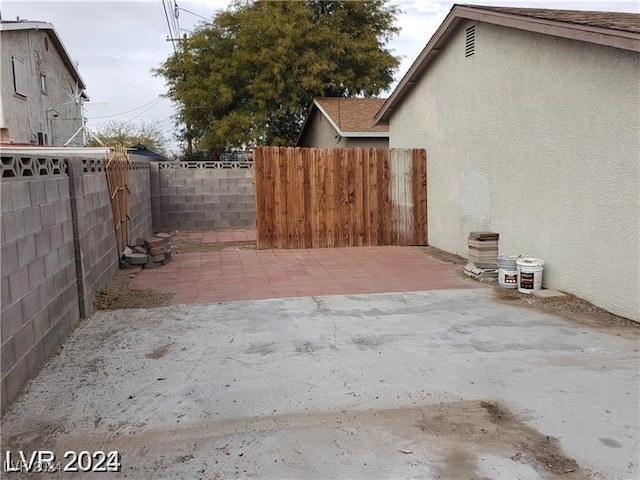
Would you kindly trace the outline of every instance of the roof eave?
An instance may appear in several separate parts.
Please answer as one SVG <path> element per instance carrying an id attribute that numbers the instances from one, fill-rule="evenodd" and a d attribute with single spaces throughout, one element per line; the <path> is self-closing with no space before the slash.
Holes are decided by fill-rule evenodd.
<path id="1" fill-rule="evenodd" d="M 374 118 L 376 124 L 387 124 L 392 113 L 424 71 L 459 23 L 464 20 L 475 20 L 528 31 L 599 44 L 611 47 L 640 52 L 640 35 L 635 33 L 597 27 L 534 18 L 458 5 L 454 5 L 450 12 L 384 104 Z"/>
<path id="2" fill-rule="evenodd" d="M 355 137 L 364 138 L 382 138 L 389 137 L 389 132 L 344 132 L 340 135 L 345 138 L 357 138 Z"/>

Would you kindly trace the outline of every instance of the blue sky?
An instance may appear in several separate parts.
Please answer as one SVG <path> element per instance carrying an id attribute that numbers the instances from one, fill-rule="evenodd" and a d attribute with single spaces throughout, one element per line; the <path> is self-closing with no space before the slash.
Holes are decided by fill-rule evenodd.
<path id="1" fill-rule="evenodd" d="M 44 21 L 53 24 L 72 58 L 77 61 L 91 100 L 85 105 L 89 128 L 97 129 L 108 120 L 157 122 L 170 133 L 174 129 L 171 117 L 175 110 L 170 101 L 161 97 L 165 91 L 164 80 L 152 77 L 151 70 L 159 65 L 172 51 L 172 44 L 166 40 L 169 31 L 161 0 L 147 1 L 110 2 L 87 0 L 81 2 L 21 2 L 3 1 L 1 11 L 3 20 L 13 20 L 18 16 L 24 19 Z M 399 0 L 395 2 L 403 12 L 397 20 L 402 32 L 390 43 L 390 48 L 401 57 L 401 66 L 396 75 L 397 81 L 401 78 L 445 17 L 454 3 L 423 0 Z M 620 11 L 640 13 L 639 1 L 606 2 L 562 1 L 490 1 L 465 0 L 460 3 L 525 7 Z M 178 6 L 194 14 L 181 10 L 178 22 L 181 33 L 188 33 L 202 20 L 199 16 L 210 18 L 217 10 L 226 8 L 229 2 L 225 0 L 202 0 L 198 1 L 177 1 Z"/>

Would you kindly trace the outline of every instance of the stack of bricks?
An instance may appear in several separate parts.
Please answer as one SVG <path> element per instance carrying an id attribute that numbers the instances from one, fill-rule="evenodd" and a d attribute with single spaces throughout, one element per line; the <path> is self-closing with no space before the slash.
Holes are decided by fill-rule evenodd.
<path id="1" fill-rule="evenodd" d="M 152 237 L 144 239 L 138 239 L 135 244 L 124 249 L 121 265 L 123 268 L 141 267 L 147 269 L 156 268 L 171 262 L 172 248 L 172 235 L 165 233 L 159 233 Z"/>
<path id="2" fill-rule="evenodd" d="M 470 232 L 468 239 L 469 261 L 473 263 L 478 267 L 485 269 L 497 269 L 498 246 L 499 234 L 492 232 Z"/>

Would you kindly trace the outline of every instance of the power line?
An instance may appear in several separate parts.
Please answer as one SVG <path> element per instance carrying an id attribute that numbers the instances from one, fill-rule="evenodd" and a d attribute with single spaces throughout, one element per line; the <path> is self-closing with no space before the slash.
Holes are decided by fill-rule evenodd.
<path id="1" fill-rule="evenodd" d="M 115 114 L 105 115 L 106 116 L 90 117 L 85 117 L 88 119 L 92 120 L 108 118 L 114 117 L 126 114 L 140 109 L 145 107 L 150 104 L 155 102 L 159 102 L 165 98 L 166 97 L 158 97 L 158 98 L 139 106 L 129 110 Z"/>
<path id="2" fill-rule="evenodd" d="M 127 123 L 128 123 L 134 120 L 153 108 L 157 106 L 164 97 L 161 97 L 157 102 L 153 104 L 148 108 L 144 110 L 138 114 L 131 118 L 127 120 L 124 121 Z"/>
<path id="3" fill-rule="evenodd" d="M 173 41 L 174 36 L 169 18 L 169 17 L 165 3 L 165 0 L 162 0 L 162 3 L 165 17 L 169 31 L 169 37 L 171 40 L 174 53 L 177 53 L 174 41 Z"/>
<path id="4" fill-rule="evenodd" d="M 205 17 L 201 15 L 195 13 L 187 9 L 180 7 L 178 7 L 178 9 L 185 12 L 197 17 L 209 21 L 207 22 L 211 22 L 211 18 Z"/>

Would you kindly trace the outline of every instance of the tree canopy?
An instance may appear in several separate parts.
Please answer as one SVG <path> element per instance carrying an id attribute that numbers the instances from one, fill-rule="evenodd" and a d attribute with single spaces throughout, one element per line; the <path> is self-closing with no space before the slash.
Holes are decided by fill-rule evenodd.
<path id="1" fill-rule="evenodd" d="M 113 120 L 106 123 L 95 131 L 95 135 L 107 146 L 113 146 L 118 145 L 126 147 L 130 147 L 136 144 L 142 144 L 150 150 L 163 154 L 167 154 L 167 148 L 168 142 L 167 138 L 157 122 L 153 122 L 147 123 L 143 121 L 136 123 Z M 92 139 L 90 146 L 99 146 L 98 142 Z"/>
<path id="2" fill-rule="evenodd" d="M 227 148 L 255 144 L 288 145 L 294 143 L 313 98 L 319 96 L 376 96 L 393 82 L 393 74 L 399 63 L 387 47 L 387 43 L 398 30 L 395 24 L 398 9 L 384 0 L 371 0 L 366 2 L 309 0 L 301 1 L 246 1 L 236 0 L 229 9 L 218 13 L 211 23 L 201 24 L 155 72 L 166 79 L 169 97 L 179 105 L 179 119 L 184 125 L 180 135 L 185 139 L 192 139 L 198 147 L 206 149 Z"/>

